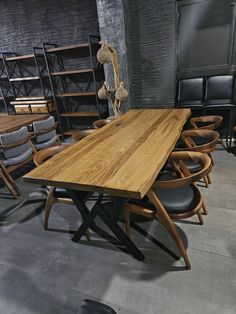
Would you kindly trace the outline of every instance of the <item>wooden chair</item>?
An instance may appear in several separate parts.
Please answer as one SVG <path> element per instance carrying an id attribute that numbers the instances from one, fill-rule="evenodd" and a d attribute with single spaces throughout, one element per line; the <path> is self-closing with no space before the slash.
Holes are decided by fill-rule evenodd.
<path id="1" fill-rule="evenodd" d="M 31 141 L 31 136 L 28 131 L 27 127 L 23 127 L 16 131 L 10 133 L 0 134 L 0 176 L 6 185 L 11 194 L 16 198 L 21 195 L 21 191 L 11 176 L 12 172 L 22 167 L 26 164 L 33 159 L 33 153 L 36 151 Z"/>
<path id="2" fill-rule="evenodd" d="M 197 214 L 200 224 L 204 224 L 201 212 L 201 207 L 206 213 L 206 208 L 200 192 L 195 183 L 207 174 L 211 169 L 211 161 L 208 155 L 197 152 L 189 152 L 173 152 L 168 159 L 172 167 L 171 173 L 162 173 L 158 179 L 153 185 L 157 199 L 162 205 L 167 213 L 172 219 L 177 220 L 187 218 Z M 159 220 L 158 211 L 151 201 L 146 197 L 141 200 L 131 199 L 124 205 L 124 212 L 125 228 L 129 237 L 131 236 L 130 221 L 130 213 L 139 214 L 146 217 Z M 201 170 L 193 174 L 190 173 L 185 164 L 186 160 L 192 160 L 201 164 Z M 192 267 L 186 263 L 187 267 Z"/>
<path id="3" fill-rule="evenodd" d="M 212 130 L 200 129 L 193 129 L 191 130 L 187 130 L 182 132 L 181 135 L 181 140 L 184 146 L 182 147 L 178 147 L 177 151 L 178 150 L 189 150 L 203 153 L 208 154 L 211 159 L 212 163 L 214 166 L 214 162 L 211 153 L 215 150 L 220 136 L 218 132 Z M 198 172 L 201 167 L 198 163 L 190 161 L 189 160 L 186 164 L 190 172 Z M 203 178 L 205 183 L 206 187 L 209 187 L 209 184 L 211 184 L 211 179 L 209 173 Z"/>
<path id="4" fill-rule="evenodd" d="M 93 122 L 93 127 L 96 129 L 101 128 L 106 125 L 112 122 L 114 119 L 110 119 L 106 118 L 108 119 L 103 119 L 97 120 Z"/>
<path id="5" fill-rule="evenodd" d="M 223 117 L 221 116 L 214 115 L 211 115 L 207 116 L 202 116 L 191 118 L 190 123 L 193 129 L 202 129 L 215 130 L 220 127 L 223 121 Z"/>
<path id="6" fill-rule="evenodd" d="M 75 142 L 76 142 L 94 133 L 95 131 L 96 133 L 96 129 L 86 129 L 84 130 L 79 130 L 75 132 L 73 132 L 72 137 Z"/>
<path id="7" fill-rule="evenodd" d="M 50 116 L 48 119 L 40 121 L 33 122 L 32 126 L 33 130 L 32 134 L 33 138 L 33 143 L 37 151 L 38 151 L 45 148 L 50 147 L 54 145 L 58 145 L 62 143 L 61 142 L 58 135 L 57 134 L 56 129 L 56 125 L 55 120 L 53 116 Z"/>
<path id="8" fill-rule="evenodd" d="M 45 230 L 49 229 L 48 228 L 49 216 L 52 208 L 55 203 L 70 204 L 74 204 L 72 200 L 68 194 L 67 190 L 57 187 L 47 187 L 48 191 L 48 194 L 45 206 L 44 227 Z M 60 145 L 58 146 L 54 146 L 40 150 L 34 156 L 34 162 L 36 166 L 39 166 L 44 162 L 51 158 L 55 155 L 61 152 L 70 146 L 71 145 Z M 80 191 L 81 197 L 83 200 L 87 199 L 90 193 L 82 191 Z M 89 241 L 90 237 L 89 230 L 86 231 L 86 236 Z"/>

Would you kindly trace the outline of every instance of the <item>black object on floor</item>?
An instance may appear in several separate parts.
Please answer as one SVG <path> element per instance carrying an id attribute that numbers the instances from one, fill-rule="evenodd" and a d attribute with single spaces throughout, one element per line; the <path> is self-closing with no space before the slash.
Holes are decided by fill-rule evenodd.
<path id="1" fill-rule="evenodd" d="M 81 305 L 79 314 L 117 314 L 112 308 L 105 304 L 95 301 L 88 299 L 86 299 Z"/>

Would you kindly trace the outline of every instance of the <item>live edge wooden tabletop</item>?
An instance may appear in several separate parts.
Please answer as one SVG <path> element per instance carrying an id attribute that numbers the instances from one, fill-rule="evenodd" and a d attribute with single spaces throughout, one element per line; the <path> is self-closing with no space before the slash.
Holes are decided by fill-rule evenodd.
<path id="1" fill-rule="evenodd" d="M 156 177 L 166 161 L 181 133 L 183 127 L 190 113 L 189 109 L 142 109 L 137 110 L 131 110 L 119 117 L 109 124 L 75 144 L 65 150 L 24 176 L 24 180 L 28 182 L 46 184 L 72 189 L 98 192 L 118 196 L 136 198 L 143 198 L 150 188 Z"/>
<path id="2" fill-rule="evenodd" d="M 50 115 L 46 114 L 30 114 L 26 115 L 0 115 L 0 134 L 1 134 L 14 131 L 24 126 L 27 126 L 33 123 L 33 122 L 46 119 Z"/>

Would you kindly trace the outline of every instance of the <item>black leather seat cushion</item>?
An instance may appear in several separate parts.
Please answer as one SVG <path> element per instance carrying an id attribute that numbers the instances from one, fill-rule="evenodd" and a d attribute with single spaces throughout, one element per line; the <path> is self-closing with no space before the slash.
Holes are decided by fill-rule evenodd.
<path id="1" fill-rule="evenodd" d="M 71 198 L 69 194 L 66 189 L 58 187 L 57 186 L 54 192 L 54 197 L 59 198 Z M 79 195 L 80 199 L 85 199 L 88 194 L 88 192 L 82 191 L 77 191 L 78 195 Z"/>
<path id="2" fill-rule="evenodd" d="M 186 185 L 186 186 L 178 188 L 164 189 L 160 188 L 155 190 L 157 196 L 169 214 L 178 214 L 188 212 L 193 210 L 199 203 L 200 199 L 200 195 L 198 189 L 193 185 Z M 141 200 L 132 199 L 128 201 L 129 203 L 138 205 L 142 207 L 150 209 L 155 211 L 155 207 L 149 200 L 146 196 Z"/>
<path id="3" fill-rule="evenodd" d="M 87 300 L 89 299 L 85 300 L 84 301 L 81 305 L 79 314 L 116 314 L 116 313 L 112 308 L 105 304 L 91 300 Z"/>

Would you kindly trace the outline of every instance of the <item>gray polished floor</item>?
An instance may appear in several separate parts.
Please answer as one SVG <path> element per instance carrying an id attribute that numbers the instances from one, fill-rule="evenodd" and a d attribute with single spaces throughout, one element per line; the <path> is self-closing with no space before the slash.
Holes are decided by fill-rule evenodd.
<path id="1" fill-rule="evenodd" d="M 139 262 L 102 238 L 93 233 L 90 243 L 84 239 L 79 245 L 71 241 L 72 234 L 68 230 L 75 231 L 81 220 L 78 212 L 73 206 L 57 205 L 53 208 L 50 219 L 50 231 L 43 231 L 43 207 L 45 195 L 38 185 L 22 184 L 22 177 L 17 180 L 24 192 L 23 198 L 15 201 L 5 195 L 6 190 L 1 187 L 0 192 L 0 314 L 27 314 L 31 313 L 44 314 L 66 314 L 77 313 L 83 299 L 90 298 L 110 304 L 119 314 L 212 314 L 236 314 L 236 158 L 220 149 L 214 155 L 215 164 L 212 175 L 213 183 L 209 189 L 202 188 L 209 212 L 204 226 L 198 225 L 196 217 L 176 225 L 187 247 L 187 251 L 192 264 L 192 271 L 186 271 L 182 259 L 176 260 L 163 249 L 162 245 L 177 253 L 174 243 L 165 230 L 156 222 L 140 222 L 132 234 L 134 240 L 146 256 L 145 262 Z M 147 231 L 154 238 L 143 235 L 141 230 Z M 88 204 L 92 207 L 92 201 Z"/>

